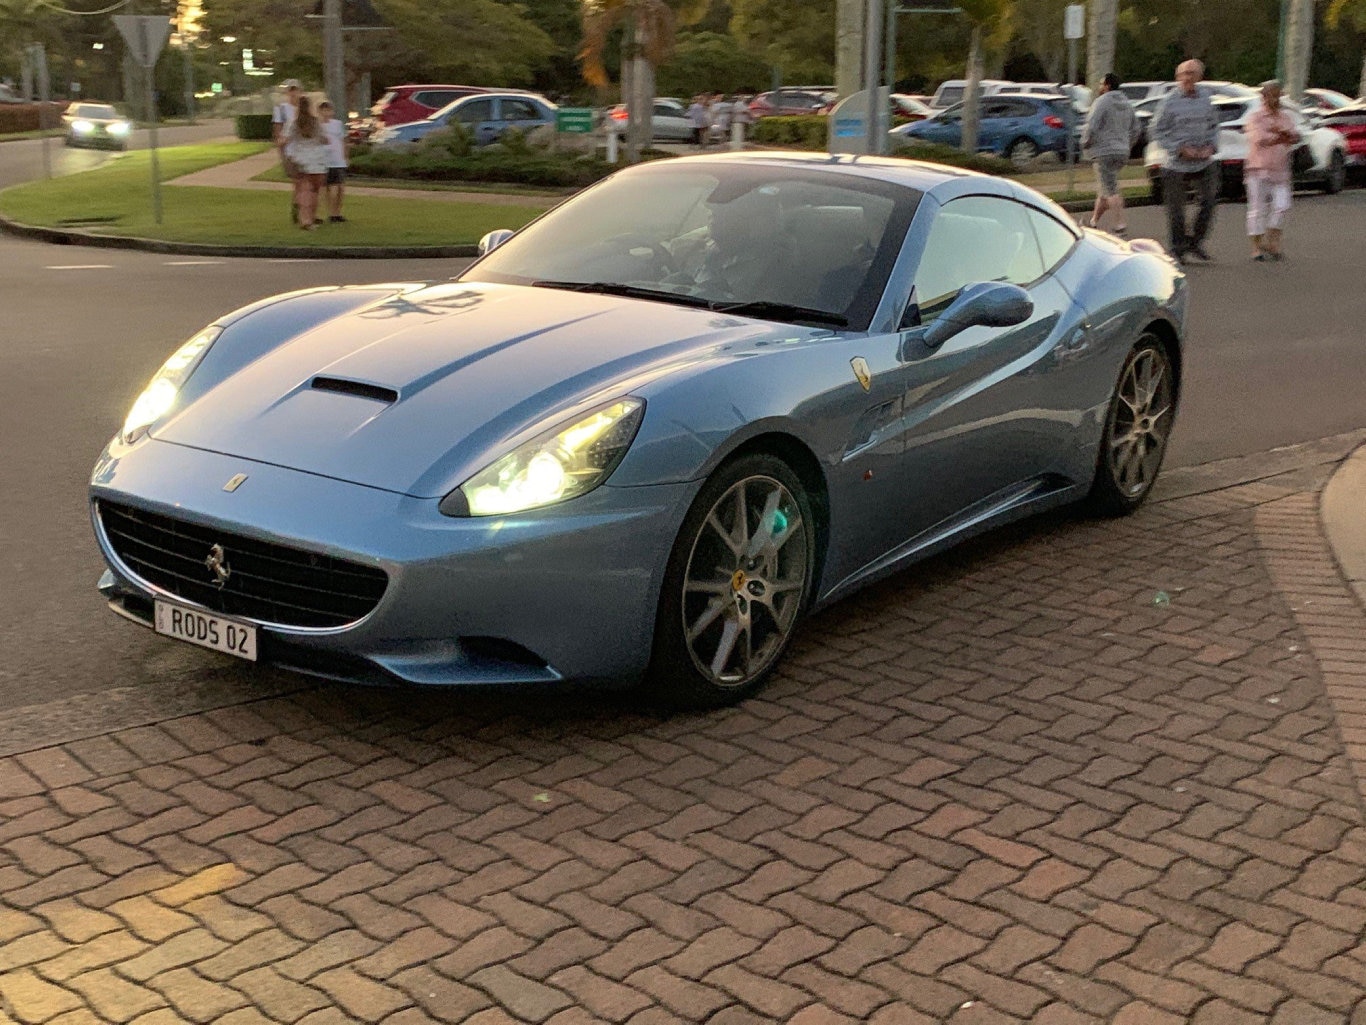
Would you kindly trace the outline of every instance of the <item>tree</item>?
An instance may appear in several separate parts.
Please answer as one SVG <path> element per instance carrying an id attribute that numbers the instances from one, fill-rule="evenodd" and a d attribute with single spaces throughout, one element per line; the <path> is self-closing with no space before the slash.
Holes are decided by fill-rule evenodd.
<path id="1" fill-rule="evenodd" d="M 1325 22 L 1329 28 L 1337 29 L 1344 17 L 1358 28 L 1366 29 L 1366 0 L 1331 0 L 1326 13 Z M 1361 99 L 1366 100 L 1366 55 L 1363 56 L 1357 95 Z"/>
<path id="2" fill-rule="evenodd" d="M 965 78 L 966 82 L 962 123 L 962 148 L 969 153 L 976 153 L 978 137 L 980 100 L 979 89 L 982 72 L 984 38 L 987 45 L 999 46 L 1009 38 L 1009 28 L 1012 9 L 1011 0 L 959 0 L 959 4 L 971 27 L 971 33 Z"/>
<path id="3" fill-rule="evenodd" d="M 674 40 L 675 18 L 672 10 L 664 0 L 584 0 L 584 40 L 580 53 L 585 81 L 601 90 L 610 83 L 603 60 L 609 35 L 617 27 L 624 26 L 628 37 L 622 51 L 622 96 L 628 111 L 627 160 L 634 163 L 650 141 L 655 83 L 655 69 L 671 52 Z"/>
<path id="4" fill-rule="evenodd" d="M 1114 70 L 1116 40 L 1118 24 L 1118 0 L 1089 0 L 1090 12 L 1086 59 L 1086 80 L 1091 89 L 1098 89 L 1103 76 Z"/>
<path id="5" fill-rule="evenodd" d="M 799 4 L 788 0 L 733 0 L 731 30 L 746 50 L 759 56 L 770 68 L 778 70 L 783 80 L 792 83 L 807 81 L 819 83 L 833 81 L 836 61 L 836 0 L 803 0 Z"/>

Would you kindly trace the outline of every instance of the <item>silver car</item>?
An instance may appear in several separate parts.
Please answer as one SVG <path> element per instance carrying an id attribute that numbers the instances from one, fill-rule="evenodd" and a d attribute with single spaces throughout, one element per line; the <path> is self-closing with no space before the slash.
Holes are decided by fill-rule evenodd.
<path id="1" fill-rule="evenodd" d="M 1131 512 L 1149 495 L 1163 459 L 1182 379 L 1186 278 L 1156 243 L 1081 231 L 1051 200 L 1013 181 L 913 161 L 770 151 L 644 162 L 583 191 L 520 231 L 491 234 L 483 257 L 453 281 L 312 289 L 263 300 L 221 317 L 189 339 L 155 374 L 96 463 L 89 491 L 95 535 L 108 568 L 98 585 L 114 611 L 171 639 L 331 678 L 424 685 L 642 683 L 667 702 L 707 706 L 751 694 L 776 667 L 803 615 L 992 526 L 1080 501 L 1104 515 Z"/>

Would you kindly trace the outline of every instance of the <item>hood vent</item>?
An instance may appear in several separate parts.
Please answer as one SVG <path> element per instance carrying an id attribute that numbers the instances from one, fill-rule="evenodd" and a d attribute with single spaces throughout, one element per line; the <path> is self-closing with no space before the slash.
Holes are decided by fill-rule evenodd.
<path id="1" fill-rule="evenodd" d="M 335 392 L 378 401 L 388 404 L 398 401 L 398 392 L 393 389 L 358 381 L 331 377 L 318 376 L 313 379 L 311 385 L 312 389 Z"/>

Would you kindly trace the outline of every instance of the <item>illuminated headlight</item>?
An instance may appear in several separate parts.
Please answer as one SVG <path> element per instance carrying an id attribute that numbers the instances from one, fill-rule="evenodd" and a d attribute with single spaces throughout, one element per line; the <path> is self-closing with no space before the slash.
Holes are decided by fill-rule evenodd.
<path id="1" fill-rule="evenodd" d="M 130 128 L 130 123 L 125 121 L 111 122 L 107 127 L 108 133 L 115 136 L 123 136 L 129 134 Z"/>
<path id="2" fill-rule="evenodd" d="M 206 351 L 221 332 L 221 328 L 214 326 L 202 331 L 181 346 L 163 365 L 135 401 L 120 432 L 120 438 L 126 444 L 131 444 L 144 434 L 159 419 L 172 409 L 180 389 L 203 357 Z"/>
<path id="3" fill-rule="evenodd" d="M 83 135 L 93 132 L 94 126 L 92 122 L 83 119 L 73 120 L 71 127 L 74 133 Z"/>
<path id="4" fill-rule="evenodd" d="M 642 399 L 626 398 L 601 407 L 567 425 L 558 426 L 510 452 L 464 483 L 441 502 L 440 511 L 451 516 L 484 516 L 509 514 L 562 502 L 587 493 L 605 481 L 624 456 L 638 430 L 645 409 Z"/>

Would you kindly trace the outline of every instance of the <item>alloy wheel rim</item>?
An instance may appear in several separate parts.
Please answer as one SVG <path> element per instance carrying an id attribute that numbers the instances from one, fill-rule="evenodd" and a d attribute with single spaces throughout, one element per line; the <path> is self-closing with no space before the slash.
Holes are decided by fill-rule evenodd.
<path id="1" fill-rule="evenodd" d="M 1148 346 L 1135 354 L 1126 365 L 1120 384 L 1109 430 L 1108 461 L 1113 480 L 1122 494 L 1129 498 L 1139 497 L 1150 487 L 1158 472 L 1169 434 L 1172 418 L 1172 397 L 1170 368 L 1161 350 Z"/>
<path id="2" fill-rule="evenodd" d="M 714 685 L 730 689 L 743 687 L 763 673 L 777 658 L 794 626 L 807 590 L 810 538 L 799 504 L 786 486 L 768 476 L 750 476 L 732 485 L 711 507 L 695 538 L 683 579 L 682 625 L 685 644 L 696 669 Z"/>

